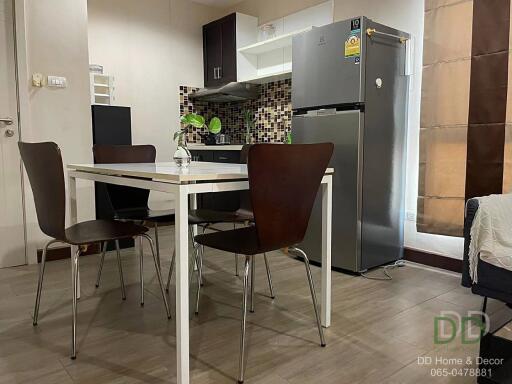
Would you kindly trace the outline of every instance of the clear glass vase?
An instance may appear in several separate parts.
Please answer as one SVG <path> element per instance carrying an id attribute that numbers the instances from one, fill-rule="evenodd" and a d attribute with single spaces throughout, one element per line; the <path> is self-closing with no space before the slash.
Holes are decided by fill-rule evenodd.
<path id="1" fill-rule="evenodd" d="M 183 144 L 178 144 L 177 148 L 174 154 L 173 159 L 178 167 L 180 167 L 184 168 L 188 167 L 191 161 L 191 154 L 187 147 L 186 143 L 181 143 Z"/>

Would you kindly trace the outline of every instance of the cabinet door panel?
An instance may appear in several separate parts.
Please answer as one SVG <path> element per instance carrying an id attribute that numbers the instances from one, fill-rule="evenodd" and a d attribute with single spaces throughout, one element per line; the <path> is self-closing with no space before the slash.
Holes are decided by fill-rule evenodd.
<path id="1" fill-rule="evenodd" d="M 220 82 L 223 84 L 235 81 L 237 81 L 236 51 L 236 15 L 232 14 L 223 19 L 221 24 L 222 42 L 222 62 Z"/>
<path id="2" fill-rule="evenodd" d="M 203 27 L 203 43 L 204 65 L 204 80 L 205 86 L 213 86 L 218 84 L 220 80 L 216 78 L 217 68 L 222 67 L 222 31 L 221 24 L 214 22 Z"/>
<path id="3" fill-rule="evenodd" d="M 234 211 L 238 209 L 240 204 L 239 191 L 228 192 L 208 193 L 198 195 L 197 204 L 198 202 L 198 208 L 228 211 Z M 200 151 L 191 151 L 193 161 L 202 161 L 224 163 L 239 163 L 240 157 L 240 152 L 236 151 L 198 150 Z"/>
<path id="4" fill-rule="evenodd" d="M 191 151 L 192 161 L 213 162 L 213 151 L 197 150 L 195 151 L 193 150 Z M 210 208 L 212 205 L 212 199 L 211 194 L 197 194 L 197 208 Z"/>
<path id="5" fill-rule="evenodd" d="M 215 193 L 213 198 L 214 200 L 215 209 L 226 211 L 234 211 L 238 209 L 240 205 L 239 191 L 233 191 L 229 192 Z M 223 163 L 239 163 L 240 157 L 240 151 L 214 151 L 214 162 Z"/>

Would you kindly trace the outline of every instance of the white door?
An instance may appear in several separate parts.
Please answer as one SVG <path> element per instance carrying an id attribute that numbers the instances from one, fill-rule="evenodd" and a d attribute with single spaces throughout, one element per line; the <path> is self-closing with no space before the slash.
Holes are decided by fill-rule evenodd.
<path id="1" fill-rule="evenodd" d="M 0 267 L 20 265 L 25 263 L 25 245 L 20 157 L 17 145 L 19 138 L 16 83 L 14 31 L 13 0 L 0 0 Z"/>

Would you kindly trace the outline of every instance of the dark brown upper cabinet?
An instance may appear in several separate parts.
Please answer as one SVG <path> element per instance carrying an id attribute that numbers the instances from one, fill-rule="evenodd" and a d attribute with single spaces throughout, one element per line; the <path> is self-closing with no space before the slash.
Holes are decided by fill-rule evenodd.
<path id="1" fill-rule="evenodd" d="M 237 80 L 236 49 L 236 14 L 234 13 L 203 26 L 203 49 L 204 71 L 204 87 L 211 87 L 223 85 Z"/>

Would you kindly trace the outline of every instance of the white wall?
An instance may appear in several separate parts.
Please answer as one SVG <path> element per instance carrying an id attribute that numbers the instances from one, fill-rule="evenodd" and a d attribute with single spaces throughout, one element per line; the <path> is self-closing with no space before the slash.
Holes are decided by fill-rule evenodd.
<path id="1" fill-rule="evenodd" d="M 413 63 L 414 69 L 411 78 L 410 96 L 409 100 L 407 160 L 406 189 L 406 199 L 405 203 L 406 211 L 416 213 L 417 209 L 416 201 L 418 193 L 418 167 L 420 114 L 423 35 L 424 1 L 420 0 L 334 0 L 334 20 L 338 21 L 358 16 L 366 16 L 376 21 L 410 33 L 413 37 L 414 53 Z M 419 249 L 456 258 L 462 258 L 463 248 L 463 239 L 459 238 L 417 233 L 415 222 L 406 220 L 405 229 L 405 243 L 407 247 Z M 306 0 L 295 1 L 285 0 L 247 0 L 229 9 L 229 11 L 240 11 L 259 18 L 260 23 L 295 12 L 301 9 L 317 4 L 322 1 Z"/>
<path id="2" fill-rule="evenodd" d="M 35 88 L 28 86 L 20 90 L 24 95 L 28 94 L 28 116 L 22 116 L 21 139 L 25 141 L 56 141 L 61 148 L 64 163 L 92 162 L 92 136 L 90 118 L 87 30 L 87 13 L 86 0 L 53 0 L 49 1 L 33 0 L 25 0 L 25 28 L 27 60 L 27 70 L 29 74 L 36 72 L 45 74 L 65 76 L 69 82 L 66 89 L 52 90 L 45 88 Z M 28 247 L 27 248 L 28 262 L 33 263 L 36 259 L 36 249 L 41 248 L 46 238 L 40 231 L 37 222 L 32 193 L 26 176 L 25 187 Z M 78 192 L 79 199 L 78 214 L 80 221 L 94 217 L 93 189 L 91 183 L 78 183 Z M 24 79 L 20 84 L 31 84 L 30 79 Z"/>
<path id="3" fill-rule="evenodd" d="M 179 129 L 179 85 L 203 87 L 202 25 L 221 16 L 221 10 L 183 0 L 152 0 L 148 1 L 132 0 L 88 0 L 89 24 L 89 45 L 90 63 L 103 65 L 105 73 L 115 76 L 115 105 L 131 106 L 132 126 L 132 138 L 134 144 L 152 144 L 157 147 L 157 161 L 171 161 L 176 146 L 172 138 L 173 132 Z M 169 206 L 170 195 L 152 193 L 151 206 Z"/>

